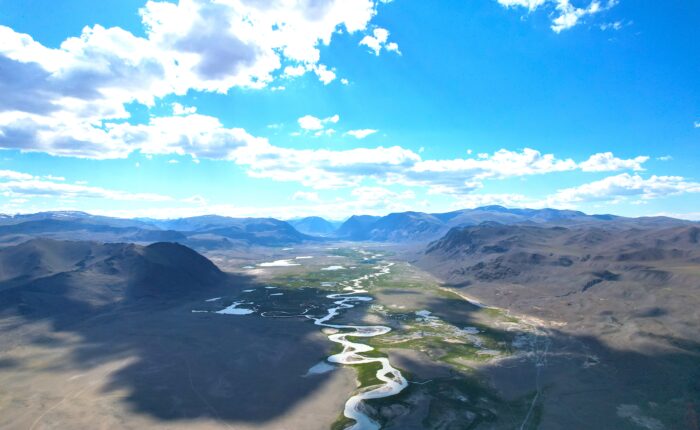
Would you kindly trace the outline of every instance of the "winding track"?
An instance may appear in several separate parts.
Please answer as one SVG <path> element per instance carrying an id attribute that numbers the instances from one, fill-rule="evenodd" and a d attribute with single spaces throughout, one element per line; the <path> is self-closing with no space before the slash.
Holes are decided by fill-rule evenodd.
<path id="1" fill-rule="evenodd" d="M 339 325 L 326 323 L 337 315 L 340 309 L 354 308 L 353 302 L 365 302 L 374 300 L 370 297 L 356 294 L 367 293 L 362 284 L 370 279 L 388 274 L 393 263 L 377 266 L 378 271 L 372 274 L 365 275 L 346 284 L 341 284 L 348 293 L 331 294 L 326 297 L 339 300 L 334 301 L 335 307 L 329 308 L 327 314 L 322 317 L 306 316 L 313 320 L 316 325 L 342 330 L 351 330 L 346 332 L 332 334 L 328 336 L 329 340 L 343 345 L 343 352 L 327 357 L 329 362 L 341 364 L 355 364 L 380 363 L 381 367 L 376 374 L 377 379 L 381 380 L 384 384 L 371 390 L 359 393 L 351 397 L 345 404 L 344 415 L 356 422 L 348 430 L 376 430 L 380 428 L 380 424 L 371 419 L 363 410 L 363 400 L 388 397 L 399 393 L 407 386 L 407 382 L 399 370 L 395 369 L 390 363 L 388 359 L 383 357 L 369 357 L 360 355 L 375 349 L 367 345 L 350 341 L 347 337 L 372 337 L 382 335 L 391 331 L 390 327 L 377 325 L 376 326 Z"/>

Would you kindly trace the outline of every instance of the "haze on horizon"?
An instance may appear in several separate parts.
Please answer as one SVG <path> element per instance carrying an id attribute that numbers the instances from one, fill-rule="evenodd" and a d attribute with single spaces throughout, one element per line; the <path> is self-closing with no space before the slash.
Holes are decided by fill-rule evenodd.
<path id="1" fill-rule="evenodd" d="M 49 3 L 31 0 L 0 3 L 0 149 L 0 212 L 12 214 L 54 210 L 77 210 L 110 216 L 169 218 L 207 214 L 288 218 L 317 215 L 339 220 L 354 214 L 382 215 L 407 209 L 433 213 L 487 205 L 569 209 L 630 216 L 666 215 L 700 220 L 698 164 L 700 160 L 700 45 L 696 31 L 700 10 L 698 2 L 659 3 L 622 0 L 480 0 L 441 5 L 401 0 L 349 0 L 263 3 L 240 0 L 121 1 L 91 2 L 77 0 Z"/>

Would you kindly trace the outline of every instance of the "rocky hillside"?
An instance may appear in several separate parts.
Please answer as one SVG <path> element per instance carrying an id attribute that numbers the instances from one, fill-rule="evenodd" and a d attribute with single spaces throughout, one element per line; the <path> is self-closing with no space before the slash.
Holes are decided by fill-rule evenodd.
<path id="1" fill-rule="evenodd" d="M 174 243 L 156 243 L 146 246 L 130 244 L 103 244 L 92 242 L 60 241 L 48 239 L 35 239 L 21 244 L 0 249 L 0 302 L 7 306 L 18 306 L 25 312 L 42 312 L 52 308 L 70 313 L 71 308 L 87 312 L 92 307 L 140 299 L 171 300 L 199 294 L 222 283 L 227 277 L 210 261 L 190 248 Z"/>
<path id="2" fill-rule="evenodd" d="M 588 215 L 580 211 L 548 209 L 511 209 L 500 206 L 487 206 L 478 208 L 431 214 L 419 212 L 411 212 L 393 213 L 382 217 L 362 216 L 352 216 L 336 232 L 337 237 L 350 240 L 390 242 L 425 242 L 438 239 L 452 228 L 459 227 L 477 226 L 485 222 L 494 222 L 506 225 L 560 226 L 570 228 L 597 226 L 604 229 L 659 228 L 688 225 L 690 222 L 663 217 L 628 218 L 611 215 Z"/>
<path id="3" fill-rule="evenodd" d="M 213 215 L 169 220 L 137 219 L 126 219 L 96 216 L 81 212 L 45 212 L 34 214 L 6 216 L 0 218 L 0 244 L 17 244 L 35 238 L 50 238 L 58 240 L 88 240 L 106 242 L 121 242 L 150 243 L 163 241 L 178 242 L 200 249 L 224 249 L 236 247 L 258 246 L 284 246 L 318 239 L 299 232 L 288 223 L 272 218 L 233 218 Z"/>

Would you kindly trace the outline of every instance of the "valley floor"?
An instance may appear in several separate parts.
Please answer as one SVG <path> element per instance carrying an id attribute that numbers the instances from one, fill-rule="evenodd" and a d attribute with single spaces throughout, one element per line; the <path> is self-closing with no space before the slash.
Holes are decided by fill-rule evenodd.
<path id="1" fill-rule="evenodd" d="M 341 365 L 328 363 L 326 357 L 341 352 L 327 337 L 344 330 L 318 327 L 310 319 L 324 316 L 335 301 L 327 295 L 347 293 L 348 282 L 366 276 L 361 285 L 373 301 L 358 302 L 328 322 L 335 324 L 385 326 L 392 330 L 380 336 L 350 339 L 373 348 L 365 357 L 386 357 L 409 383 L 398 395 L 366 401 L 362 410 L 374 422 L 386 429 L 561 429 L 692 429 L 693 405 L 679 400 L 692 386 L 698 367 L 687 355 L 662 352 L 646 355 L 611 348 L 592 335 L 586 336 L 560 321 L 481 305 L 464 291 L 447 288 L 432 276 L 402 260 L 388 248 L 369 245 L 343 244 L 279 250 L 272 254 L 243 257 L 217 253 L 208 255 L 219 267 L 237 275 L 223 287 L 185 302 L 144 300 L 66 319 L 49 314 L 34 316 L 23 313 L 21 307 L 3 309 L 0 320 L 0 429 L 114 428 L 345 429 L 354 423 L 342 414 L 346 402 L 352 395 L 381 386 L 376 363 Z M 666 386 L 661 379 L 673 372 L 689 386 Z M 652 359 L 657 361 L 658 377 L 645 371 Z M 390 263 L 390 270 L 384 276 L 366 277 Z"/>

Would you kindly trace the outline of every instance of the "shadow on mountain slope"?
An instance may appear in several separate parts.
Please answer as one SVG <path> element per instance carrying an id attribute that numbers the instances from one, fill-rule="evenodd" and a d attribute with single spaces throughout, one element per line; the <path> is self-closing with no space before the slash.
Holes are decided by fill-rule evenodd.
<path id="1" fill-rule="evenodd" d="M 33 397 L 54 389 L 59 390 L 50 374 L 82 374 L 109 365 L 111 370 L 101 382 L 103 395 L 118 394 L 127 409 L 163 421 L 187 420 L 205 418 L 234 423 L 265 423 L 281 416 L 325 385 L 332 376 L 301 377 L 328 352 L 329 344 L 309 320 L 263 318 L 257 315 L 241 316 L 191 312 L 211 304 L 206 299 L 221 296 L 219 309 L 227 306 L 246 288 L 255 288 L 255 280 L 249 277 L 222 273 L 209 261 L 187 248 L 174 244 L 156 244 L 145 247 L 123 244 L 103 244 L 38 240 L 0 251 L 0 331 L 0 385 L 7 389 L 0 397 L 16 396 L 26 403 L 23 409 L 3 412 L 0 427 L 22 427 L 22 410 L 32 409 L 37 416 L 51 404 L 34 403 Z M 28 262 L 28 266 L 12 271 L 16 261 Z"/>

